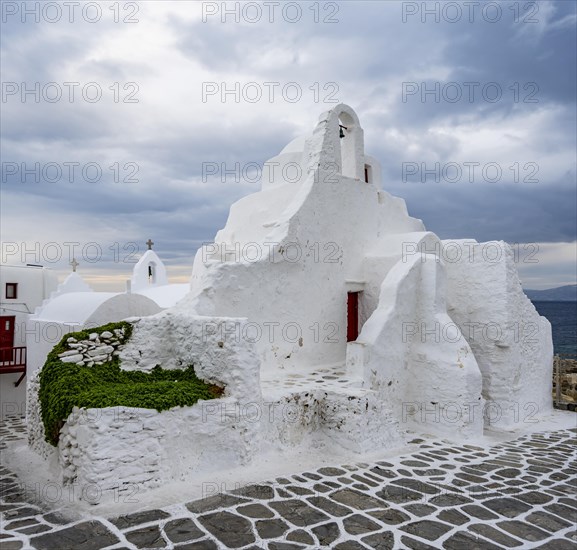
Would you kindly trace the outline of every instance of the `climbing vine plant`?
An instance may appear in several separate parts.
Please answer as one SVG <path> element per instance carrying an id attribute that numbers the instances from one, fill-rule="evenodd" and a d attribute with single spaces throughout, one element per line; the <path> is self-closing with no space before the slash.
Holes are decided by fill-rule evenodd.
<path id="1" fill-rule="evenodd" d="M 103 364 L 90 366 L 63 362 L 58 355 L 70 350 L 68 342 L 71 338 L 75 341 L 88 340 L 91 333 L 114 332 L 115 329 L 123 329 L 122 343 L 128 341 L 132 332 L 132 324 L 125 322 L 106 324 L 93 329 L 67 334 L 51 351 L 39 376 L 40 387 L 39 398 L 46 439 L 53 446 L 57 445 L 62 427 L 74 407 L 85 408 L 102 408 L 120 406 L 154 409 L 160 412 L 174 407 L 194 405 L 197 401 L 218 398 L 223 394 L 223 388 L 205 382 L 196 376 L 193 365 L 183 369 L 165 370 L 158 366 L 154 367 L 151 372 L 131 371 L 120 370 L 120 360 L 117 355 Z"/>

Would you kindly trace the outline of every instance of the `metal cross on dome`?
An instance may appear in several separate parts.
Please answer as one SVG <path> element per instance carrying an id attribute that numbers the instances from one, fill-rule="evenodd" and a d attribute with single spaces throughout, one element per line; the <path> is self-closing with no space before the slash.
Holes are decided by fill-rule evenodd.
<path id="1" fill-rule="evenodd" d="M 154 242 L 149 238 L 147 242 L 145 243 L 148 247 L 148 250 L 152 250 L 152 246 L 154 245 Z"/>
<path id="2" fill-rule="evenodd" d="M 72 267 L 72 271 L 75 272 L 76 272 L 76 268 L 80 265 L 74 257 L 70 263 L 70 264 Z"/>

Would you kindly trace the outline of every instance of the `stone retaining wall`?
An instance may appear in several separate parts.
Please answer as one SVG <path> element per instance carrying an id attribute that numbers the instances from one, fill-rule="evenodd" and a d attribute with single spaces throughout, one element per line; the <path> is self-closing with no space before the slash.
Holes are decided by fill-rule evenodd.
<path id="1" fill-rule="evenodd" d="M 156 364 L 168 370 L 193 365 L 199 378 L 225 388 L 223 398 L 198 402 L 191 407 L 177 407 L 163 411 L 130 407 L 113 407 L 97 409 L 73 409 L 62 428 L 57 449 L 46 443 L 38 395 L 39 388 L 38 373 L 34 374 L 29 382 L 27 423 L 30 447 L 47 459 L 56 457 L 65 484 L 93 485 L 103 497 L 133 490 L 137 484 L 140 489 L 157 487 L 166 482 L 185 478 L 198 471 L 208 472 L 247 463 L 260 447 L 260 423 L 237 413 L 251 403 L 261 407 L 260 364 L 252 343 L 243 340 L 222 342 L 219 337 L 220 331 L 205 330 L 226 322 L 245 323 L 244 319 L 225 319 L 184 315 L 159 314 L 155 316 L 129 320 L 133 325 L 132 339 L 122 343 L 122 334 L 91 334 L 87 341 L 77 341 L 71 336 L 66 343 L 74 349 L 62 354 L 61 360 L 91 366 L 121 354 L 121 368 L 150 371 Z"/>
<path id="2" fill-rule="evenodd" d="M 233 397 L 208 401 L 201 401 L 190 407 L 179 407 L 166 411 L 159 412 L 149 409 L 118 407 L 99 409 L 74 409 L 62 430 L 58 448 L 59 462 L 65 484 L 74 483 L 81 487 L 93 485 L 95 490 L 104 495 L 110 493 L 116 495 L 160 486 L 164 483 L 177 480 L 186 480 L 188 476 L 199 471 L 209 472 L 245 463 L 251 458 L 250 426 L 241 418 L 207 413 L 207 406 L 233 410 L 236 401 Z"/>

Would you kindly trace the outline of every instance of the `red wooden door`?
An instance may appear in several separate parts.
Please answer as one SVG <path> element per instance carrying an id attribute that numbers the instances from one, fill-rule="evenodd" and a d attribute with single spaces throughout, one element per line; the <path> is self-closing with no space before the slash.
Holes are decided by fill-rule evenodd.
<path id="1" fill-rule="evenodd" d="M 347 311 L 347 342 L 355 341 L 357 339 L 358 335 L 359 324 L 358 319 L 358 292 L 348 292 Z"/>
<path id="2" fill-rule="evenodd" d="M 12 350 L 14 342 L 14 338 L 15 316 L 0 316 L 0 362 L 12 361 Z M 11 348 L 8 350 L 2 348 L 4 348 Z"/>

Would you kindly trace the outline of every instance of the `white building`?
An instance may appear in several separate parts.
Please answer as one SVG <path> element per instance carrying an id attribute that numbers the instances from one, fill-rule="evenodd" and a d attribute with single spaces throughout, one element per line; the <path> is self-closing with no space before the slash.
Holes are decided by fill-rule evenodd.
<path id="1" fill-rule="evenodd" d="M 41 266 L 31 265 L 0 265 L 0 274 L 0 400 L 1 414 L 20 414 L 24 412 L 25 396 L 25 380 L 27 365 L 27 347 L 30 341 L 34 341 L 34 335 L 28 336 L 26 329 L 27 318 L 56 288 L 58 284 L 57 276 L 49 269 Z"/>
<path id="2" fill-rule="evenodd" d="M 226 226 L 195 257 L 190 294 L 174 310 L 180 313 L 247 318 L 255 327 L 252 332 L 261 361 L 262 390 L 289 379 L 291 373 L 307 374 L 324 367 L 342 372 L 369 396 L 385 406 L 393 419 L 435 432 L 481 434 L 488 417 L 482 413 L 487 404 L 495 409 L 502 427 L 513 424 L 521 417 L 510 403 L 531 404 L 542 414 L 551 411 L 552 338 L 549 321 L 539 316 L 521 288 L 511 250 L 504 242 L 442 241 L 426 229 L 421 221 L 408 215 L 405 202 L 382 189 L 380 164 L 364 152 L 364 134 L 355 111 L 344 104 L 322 115 L 312 135 L 295 140 L 265 165 L 262 190 L 233 203 Z M 443 421 L 449 404 L 458 408 L 458 421 Z M 278 323 L 275 337 L 268 337 L 269 322 Z M 288 169 L 297 165 L 298 181 Z"/>
<path id="3" fill-rule="evenodd" d="M 214 403 L 156 413 L 132 408 L 129 415 L 147 424 L 145 432 L 122 424 L 113 429 L 77 425 L 78 415 L 69 417 L 68 445 L 90 440 L 90 453 L 80 445 L 80 456 L 63 462 L 78 480 L 100 480 L 104 486 L 130 482 L 135 472 L 146 471 L 150 479 L 138 479 L 142 486 L 186 477 L 190 472 L 247 462 L 272 447 L 283 448 L 315 441 L 360 452 L 399 446 L 408 432 L 433 433 L 458 439 L 482 436 L 484 429 L 517 430 L 530 414 L 535 421 L 551 413 L 552 340 L 550 322 L 539 316 L 521 289 L 511 248 L 504 242 L 477 243 L 472 240 L 442 241 L 407 213 L 405 202 L 382 189 L 380 164 L 364 152 L 364 134 L 355 111 L 341 104 L 322 115 L 312 134 L 295 140 L 264 166 L 261 190 L 233 204 L 225 227 L 195 255 L 189 294 L 173 308 L 135 321 L 132 338 L 121 354 L 122 368 L 148 371 L 158 364 L 167 369 L 193 364 L 203 379 L 226 386 L 224 406 L 243 411 L 253 404 L 261 414 L 258 419 L 227 415 Z M 87 457 L 98 449 L 107 449 L 120 440 L 136 452 L 128 470 L 121 463 L 122 452 L 105 454 L 96 463 Z M 160 457 L 152 470 L 145 449 L 158 447 Z M 292 411 L 291 416 L 269 414 L 279 408 Z M 172 436 L 168 426 L 179 425 L 178 438 Z M 207 419 L 208 406 L 215 416 Z M 69 443 L 73 431 L 78 440 Z"/>

